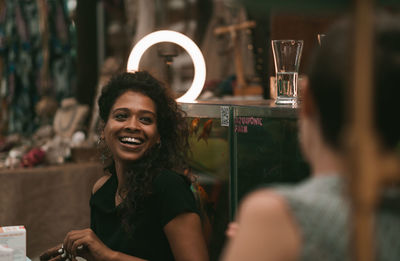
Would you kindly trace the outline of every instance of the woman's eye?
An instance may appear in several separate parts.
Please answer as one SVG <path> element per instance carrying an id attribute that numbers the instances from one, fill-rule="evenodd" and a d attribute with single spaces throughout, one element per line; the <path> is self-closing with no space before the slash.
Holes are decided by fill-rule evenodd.
<path id="1" fill-rule="evenodd" d="M 142 117 L 141 116 L 140 121 L 146 124 L 150 124 L 153 123 L 153 119 L 150 117 Z"/>
<path id="2" fill-rule="evenodd" d="M 117 120 L 125 120 L 127 117 L 127 115 L 125 114 L 117 114 L 113 117 Z"/>

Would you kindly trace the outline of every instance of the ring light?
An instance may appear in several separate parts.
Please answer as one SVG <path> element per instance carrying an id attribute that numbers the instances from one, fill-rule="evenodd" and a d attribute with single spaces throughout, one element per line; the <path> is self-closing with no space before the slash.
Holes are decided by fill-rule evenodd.
<path id="1" fill-rule="evenodd" d="M 139 67 L 139 63 L 142 56 L 148 48 L 155 44 L 163 42 L 169 42 L 174 43 L 182 47 L 188 53 L 191 58 L 194 65 L 194 78 L 191 86 L 185 94 L 175 100 L 179 102 L 191 102 L 195 101 L 200 94 L 203 88 L 205 82 L 206 74 L 206 68 L 204 58 L 200 50 L 196 44 L 189 38 L 183 34 L 174 31 L 166 30 L 161 30 L 149 34 L 142 38 L 133 48 L 129 56 L 127 66 L 127 71 L 138 71 Z"/>

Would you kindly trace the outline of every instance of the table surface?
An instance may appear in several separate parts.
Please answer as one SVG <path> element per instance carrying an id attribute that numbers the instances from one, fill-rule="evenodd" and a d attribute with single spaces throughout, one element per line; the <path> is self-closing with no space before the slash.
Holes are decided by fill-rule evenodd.
<path id="1" fill-rule="evenodd" d="M 103 168 L 101 164 L 94 162 L 86 163 L 70 163 L 58 166 L 40 167 L 28 169 L 0 170 L 0 226 L 24 225 L 27 231 L 27 256 L 31 258 L 35 258 L 40 255 L 43 251 L 62 242 L 67 232 L 71 230 L 86 228 L 90 226 L 90 213 L 89 202 L 92 186 L 103 173 Z"/>

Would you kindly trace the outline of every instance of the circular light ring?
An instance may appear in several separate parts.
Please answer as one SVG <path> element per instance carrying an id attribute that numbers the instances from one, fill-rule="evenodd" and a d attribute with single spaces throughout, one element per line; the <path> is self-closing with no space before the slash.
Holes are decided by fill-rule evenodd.
<path id="1" fill-rule="evenodd" d="M 206 70 L 205 61 L 203 56 L 200 50 L 196 44 L 188 37 L 178 32 L 167 30 L 161 30 L 149 34 L 142 38 L 133 48 L 129 56 L 127 66 L 127 71 L 138 71 L 140 61 L 142 56 L 148 48 L 155 44 L 163 42 L 169 42 L 174 43 L 182 47 L 188 53 L 192 60 L 194 65 L 194 78 L 191 86 L 186 93 L 177 99 L 178 102 L 191 102 L 195 101 L 200 94 L 203 88 L 205 82 L 206 74 Z"/>

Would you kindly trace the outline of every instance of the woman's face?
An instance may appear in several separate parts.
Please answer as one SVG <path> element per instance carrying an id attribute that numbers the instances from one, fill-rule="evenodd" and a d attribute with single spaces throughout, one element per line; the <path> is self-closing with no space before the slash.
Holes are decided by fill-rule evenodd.
<path id="1" fill-rule="evenodd" d="M 151 147 L 160 142 L 160 138 L 157 127 L 156 106 L 152 99 L 138 92 L 131 91 L 127 91 L 117 98 L 111 110 L 106 124 L 103 131 L 103 136 L 114 157 L 115 163 L 127 163 L 140 159 Z"/>

